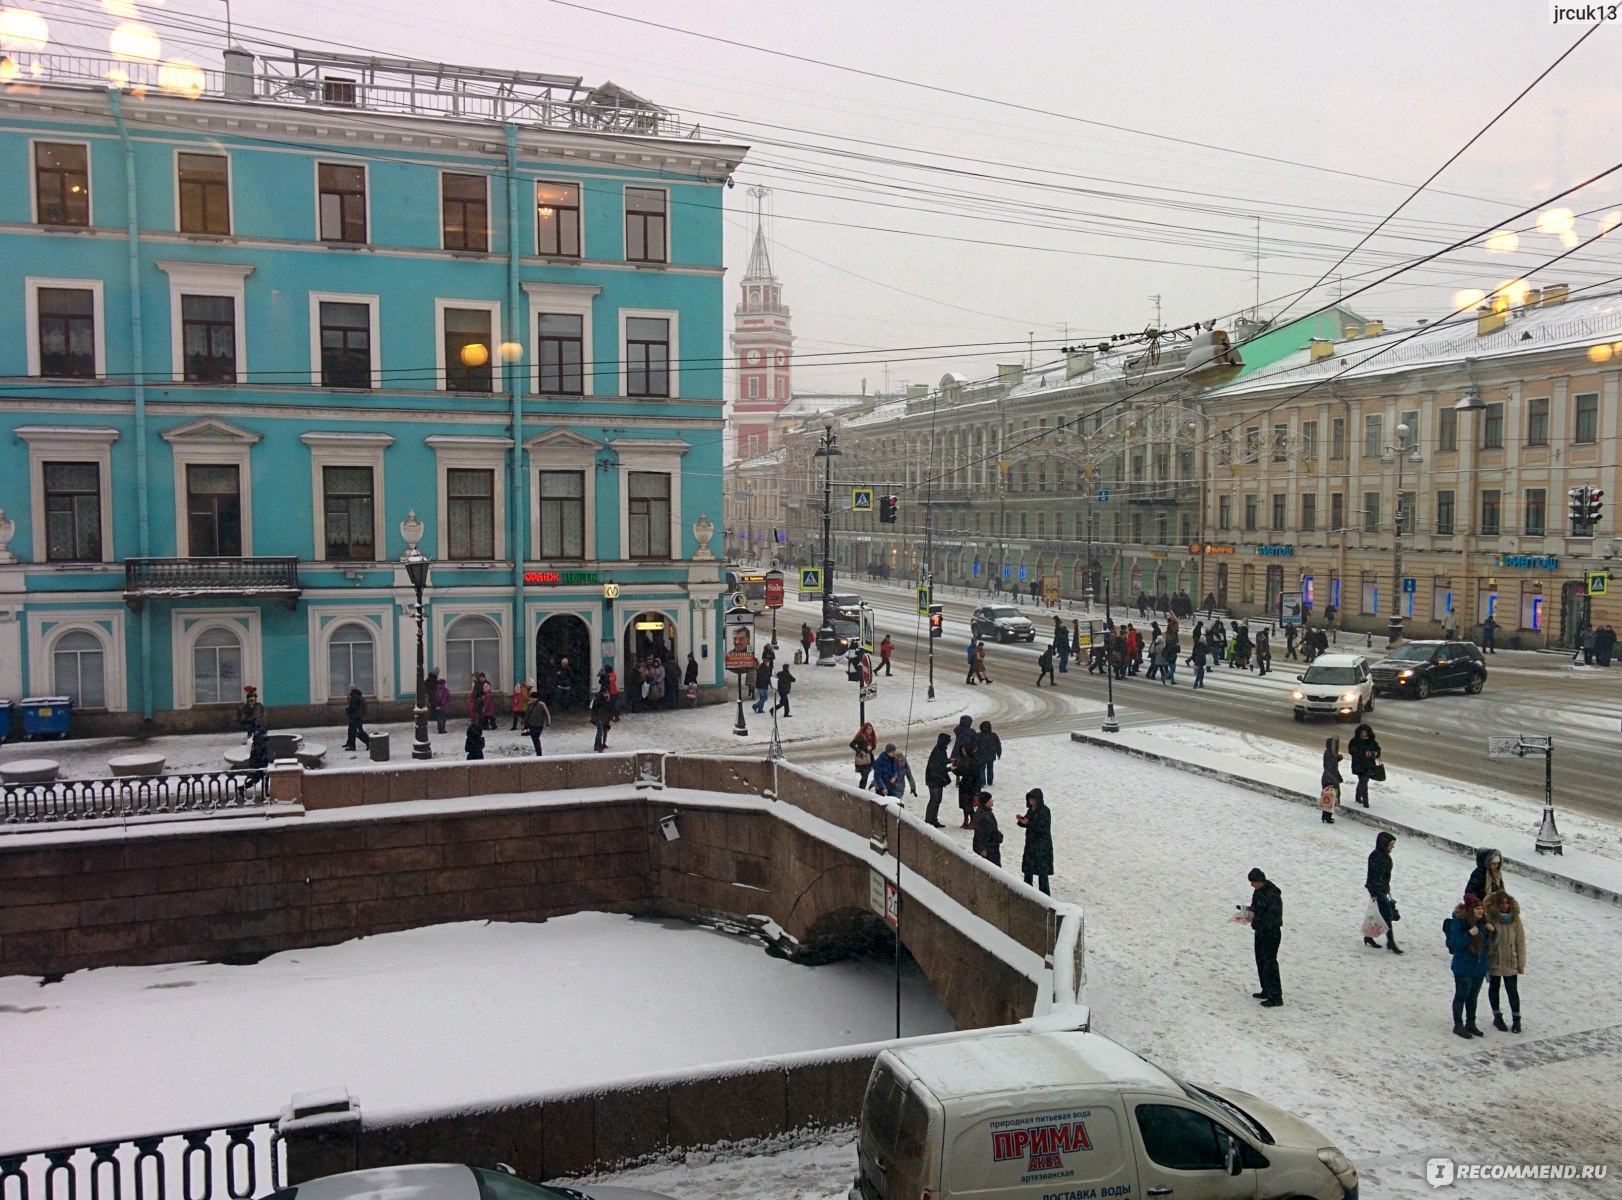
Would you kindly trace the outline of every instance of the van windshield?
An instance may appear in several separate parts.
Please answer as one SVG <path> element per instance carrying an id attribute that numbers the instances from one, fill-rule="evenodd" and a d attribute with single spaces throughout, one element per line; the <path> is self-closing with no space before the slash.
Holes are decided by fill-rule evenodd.
<path id="1" fill-rule="evenodd" d="M 1269 1131 L 1249 1113 L 1230 1100 L 1215 1093 L 1184 1082 L 1173 1076 L 1178 1085 L 1190 1099 L 1235 1121 L 1254 1137 L 1265 1144 L 1273 1144 L 1274 1140 Z"/>
<path id="2" fill-rule="evenodd" d="M 1321 667 L 1314 665 L 1307 670 L 1304 676 L 1304 682 L 1315 684 L 1346 685 L 1358 682 L 1357 671 L 1352 667 Z"/>

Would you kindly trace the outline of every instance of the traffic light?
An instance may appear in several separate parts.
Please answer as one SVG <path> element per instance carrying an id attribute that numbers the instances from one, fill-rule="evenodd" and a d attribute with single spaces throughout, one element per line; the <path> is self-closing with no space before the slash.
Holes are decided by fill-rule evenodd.
<path id="1" fill-rule="evenodd" d="M 1570 519 L 1574 527 L 1586 524 L 1588 504 L 1587 497 L 1589 489 L 1585 486 L 1579 486 L 1568 489 L 1568 503 Z"/>
<path id="2" fill-rule="evenodd" d="M 880 498 L 879 507 L 879 519 L 881 523 L 890 524 L 896 523 L 899 498 L 894 495 L 888 495 Z"/>
<path id="3" fill-rule="evenodd" d="M 1605 494 L 1602 489 L 1590 487 L 1587 491 L 1587 501 L 1585 519 L 1590 526 L 1597 526 L 1600 522 L 1603 510 L 1603 499 Z"/>
<path id="4" fill-rule="evenodd" d="M 943 604 L 933 603 L 929 607 L 929 635 L 933 638 L 943 637 L 944 625 Z"/>

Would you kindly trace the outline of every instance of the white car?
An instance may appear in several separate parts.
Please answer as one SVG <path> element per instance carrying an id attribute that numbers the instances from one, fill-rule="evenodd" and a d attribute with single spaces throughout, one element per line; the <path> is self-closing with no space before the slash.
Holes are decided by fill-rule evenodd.
<path id="1" fill-rule="evenodd" d="M 1374 709 L 1374 684 L 1367 660 L 1360 654 L 1321 654 L 1297 677 L 1298 685 L 1291 693 L 1295 720 L 1304 720 L 1309 716 L 1334 716 L 1355 719 Z"/>
<path id="2" fill-rule="evenodd" d="M 504 1170 L 494 1170 L 457 1164 L 415 1164 L 362 1170 L 323 1177 L 288 1186 L 268 1195 L 264 1200 L 672 1200 L 667 1195 L 640 1189 L 612 1187 L 573 1188 L 529 1183 Z"/>

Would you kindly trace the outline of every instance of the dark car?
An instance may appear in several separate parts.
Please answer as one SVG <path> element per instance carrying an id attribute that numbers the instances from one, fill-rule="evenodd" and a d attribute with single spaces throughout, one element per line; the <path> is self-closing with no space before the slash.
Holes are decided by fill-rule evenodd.
<path id="1" fill-rule="evenodd" d="M 1372 671 L 1376 695 L 1405 695 L 1422 700 L 1435 690 L 1461 689 L 1472 695 L 1482 692 L 1487 675 L 1487 670 L 1479 648 L 1474 643 L 1462 641 L 1413 641 L 1398 647 L 1385 658 L 1375 664 Z"/>
<path id="2" fill-rule="evenodd" d="M 971 619 L 970 636 L 977 638 L 989 638 L 998 642 L 1018 640 L 1034 642 L 1036 638 L 1035 625 L 1016 608 L 1010 605 L 987 605 L 975 609 Z"/>
<path id="3" fill-rule="evenodd" d="M 859 623 L 836 616 L 829 625 L 833 635 L 827 653 L 834 657 L 842 656 L 848 653 L 852 647 L 861 645 L 861 628 Z M 819 662 L 825 664 L 833 660 L 825 655 L 820 630 L 818 630 L 818 644 Z"/>
<path id="4" fill-rule="evenodd" d="M 829 597 L 834 616 L 853 621 L 859 621 L 862 603 L 862 598 L 859 594 L 851 593 L 842 594 L 836 593 Z"/>

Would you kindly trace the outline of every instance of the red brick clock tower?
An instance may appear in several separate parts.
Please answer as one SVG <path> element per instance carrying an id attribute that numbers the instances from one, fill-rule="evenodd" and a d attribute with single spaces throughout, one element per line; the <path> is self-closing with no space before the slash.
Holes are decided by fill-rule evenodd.
<path id="1" fill-rule="evenodd" d="M 793 339 L 789 309 L 781 303 L 781 286 L 772 269 L 764 235 L 762 202 L 769 189 L 756 187 L 749 190 L 757 202 L 757 225 L 750 257 L 741 284 L 741 297 L 736 307 L 731 341 L 737 385 L 733 403 L 734 455 L 739 462 L 769 450 L 774 419 L 786 406 L 791 396 L 791 360 Z"/>

